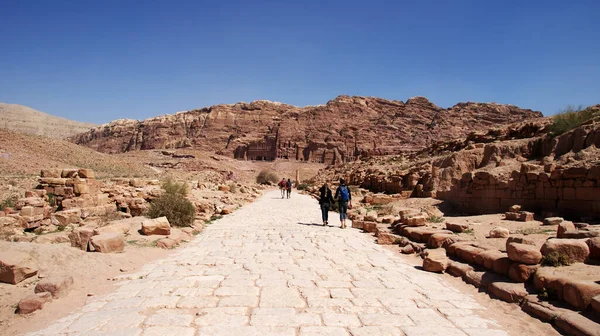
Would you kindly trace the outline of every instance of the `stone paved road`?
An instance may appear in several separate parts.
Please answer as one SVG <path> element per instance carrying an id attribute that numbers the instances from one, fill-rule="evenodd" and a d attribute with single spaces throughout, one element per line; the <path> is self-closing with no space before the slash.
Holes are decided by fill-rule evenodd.
<path id="1" fill-rule="evenodd" d="M 483 309 L 473 298 L 454 289 L 434 275 L 423 272 L 405 264 L 390 252 L 373 243 L 373 238 L 354 229 L 341 230 L 334 212 L 329 220 L 337 225 L 327 228 L 310 224 L 321 222 L 316 200 L 295 193 L 290 200 L 279 199 L 279 191 L 273 191 L 251 204 L 215 222 L 193 241 L 168 258 L 146 265 L 141 272 L 127 276 L 118 289 L 110 295 L 95 298 L 79 311 L 57 321 L 45 329 L 28 335 L 109 335 L 114 336 L 145 335 L 190 335 L 355 335 L 445 335 L 483 335 L 490 336 L 509 335 L 494 321 L 478 317 L 478 311 Z"/>

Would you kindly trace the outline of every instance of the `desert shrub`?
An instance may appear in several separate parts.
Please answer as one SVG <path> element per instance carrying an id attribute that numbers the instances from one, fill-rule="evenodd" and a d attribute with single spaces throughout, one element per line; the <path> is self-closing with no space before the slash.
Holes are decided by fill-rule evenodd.
<path id="1" fill-rule="evenodd" d="M 185 196 L 187 193 L 187 186 L 183 183 L 178 183 L 171 180 L 168 180 L 162 184 L 165 192 L 151 202 L 148 212 L 149 218 L 167 217 L 171 225 L 180 227 L 189 226 L 192 224 L 195 216 L 195 209 L 193 205 Z"/>
<path id="2" fill-rule="evenodd" d="M 551 135 L 557 136 L 567 132 L 579 126 L 585 122 L 595 117 L 600 116 L 600 111 L 589 108 L 591 107 L 585 108 L 581 105 L 576 108 L 572 106 L 569 106 L 552 117 L 552 122 L 549 126 L 548 129 Z"/>
<path id="3" fill-rule="evenodd" d="M 2 211 L 9 207 L 12 208 L 14 208 L 17 202 L 18 198 L 17 196 L 12 196 L 5 198 L 0 204 L 0 211 Z"/>
<path id="4" fill-rule="evenodd" d="M 306 183 L 300 183 L 297 188 L 299 190 L 306 190 L 312 186 Z"/>
<path id="5" fill-rule="evenodd" d="M 572 263 L 568 255 L 564 253 L 554 252 L 552 252 L 542 258 L 541 262 L 542 266 L 549 266 L 553 267 L 566 266 L 570 265 Z"/>
<path id="6" fill-rule="evenodd" d="M 435 223 L 441 223 L 445 221 L 444 217 L 438 216 L 433 215 L 428 218 L 428 222 Z"/>
<path id="7" fill-rule="evenodd" d="M 260 184 L 276 184 L 279 180 L 278 176 L 273 172 L 271 171 L 266 170 L 262 170 L 259 174 L 256 179 L 256 182 Z"/>

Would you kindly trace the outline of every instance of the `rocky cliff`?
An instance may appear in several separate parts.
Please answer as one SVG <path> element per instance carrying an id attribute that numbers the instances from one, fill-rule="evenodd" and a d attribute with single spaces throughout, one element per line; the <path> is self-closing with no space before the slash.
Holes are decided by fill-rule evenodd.
<path id="1" fill-rule="evenodd" d="M 492 103 L 460 103 L 448 109 L 439 107 L 423 97 L 414 97 L 405 102 L 368 97 L 339 96 L 325 105 L 301 107 L 267 101 L 214 106 L 140 121 L 132 120 L 118 120 L 73 137 L 71 141 L 107 153 L 114 153 L 150 149 L 193 147 L 213 151 L 243 159 L 258 160 L 271 160 L 279 158 L 328 163 L 343 162 L 358 156 L 382 155 L 422 149 L 436 141 L 446 141 L 464 136 L 474 131 L 481 131 L 501 125 L 542 117 L 540 112 Z"/>
<path id="2" fill-rule="evenodd" d="M 88 123 L 84 123 L 70 120 L 50 115 L 21 105 L 0 103 L 0 127 L 6 129 L 21 133 L 31 134 L 54 138 L 63 139 L 68 137 L 88 130 L 98 125 Z"/>

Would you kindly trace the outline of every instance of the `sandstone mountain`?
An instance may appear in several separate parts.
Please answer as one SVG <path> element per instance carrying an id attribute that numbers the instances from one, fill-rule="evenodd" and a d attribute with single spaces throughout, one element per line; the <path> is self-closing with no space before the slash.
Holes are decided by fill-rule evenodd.
<path id="1" fill-rule="evenodd" d="M 213 106 L 139 121 L 133 120 L 118 120 L 70 138 L 76 143 L 107 153 L 118 153 L 140 150 L 194 147 L 242 159 L 259 160 L 271 160 L 279 158 L 332 164 L 360 156 L 391 154 L 422 149 L 436 141 L 453 139 L 463 137 L 472 132 L 486 130 L 506 124 L 542 117 L 542 113 L 509 105 L 491 103 L 461 103 L 446 109 L 437 106 L 424 97 L 414 97 L 405 102 L 369 97 L 338 96 L 324 105 L 301 107 L 261 100 L 252 102 Z"/>
<path id="2" fill-rule="evenodd" d="M 50 115 L 25 106 L 13 104 L 0 103 L 0 127 L 22 133 L 38 135 L 55 138 L 63 139 L 76 134 L 87 131 L 91 128 L 98 126 L 94 124 L 78 122 Z"/>

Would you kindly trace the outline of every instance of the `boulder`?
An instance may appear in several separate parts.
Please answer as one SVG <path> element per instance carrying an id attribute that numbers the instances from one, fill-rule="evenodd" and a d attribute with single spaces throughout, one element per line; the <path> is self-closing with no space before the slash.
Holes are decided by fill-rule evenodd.
<path id="1" fill-rule="evenodd" d="M 163 249 L 170 249 L 174 248 L 177 244 L 176 241 L 173 240 L 168 238 L 164 238 L 162 239 L 161 239 L 156 242 L 156 246 Z"/>
<path id="2" fill-rule="evenodd" d="M 161 217 L 159 218 L 151 219 L 147 219 L 142 222 L 142 233 L 145 235 L 169 235 L 171 231 L 171 227 L 169 222 L 166 217 Z"/>
<path id="3" fill-rule="evenodd" d="M 543 220 L 543 225 L 558 225 L 564 221 L 564 219 L 560 217 L 548 217 Z"/>
<path id="4" fill-rule="evenodd" d="M 563 234 L 567 231 L 575 231 L 576 229 L 573 223 L 569 221 L 565 221 L 561 223 L 560 223 L 557 228 L 557 235 L 555 235 L 559 238 L 565 238 Z"/>
<path id="5" fill-rule="evenodd" d="M 508 275 L 510 268 L 515 262 L 511 260 L 508 256 L 505 256 L 494 260 L 493 267 L 494 272 L 495 272 L 502 275 L 508 276 Z"/>
<path id="6" fill-rule="evenodd" d="M 446 269 L 446 273 L 456 277 L 462 277 L 468 272 L 473 270 L 473 267 L 467 264 L 462 263 L 454 261 L 449 261 L 449 263 Z"/>
<path id="7" fill-rule="evenodd" d="M 415 250 L 412 244 L 409 244 L 401 248 L 400 252 L 403 254 L 411 254 L 415 253 Z"/>
<path id="8" fill-rule="evenodd" d="M 101 253 L 108 253 L 123 252 L 125 245 L 125 240 L 123 235 L 119 233 L 106 233 L 104 234 L 98 235 L 91 237 L 90 241 L 91 249 L 92 249 Z"/>
<path id="9" fill-rule="evenodd" d="M 375 233 L 375 232 L 377 229 L 377 223 L 375 222 L 370 221 L 367 221 L 363 222 L 363 230 L 370 233 Z"/>
<path id="10" fill-rule="evenodd" d="M 54 299 L 59 298 L 65 296 L 71 288 L 74 282 L 73 277 L 69 275 L 56 275 L 46 278 L 42 279 L 35 287 L 35 293 L 40 293 L 47 292 L 51 294 Z"/>
<path id="11" fill-rule="evenodd" d="M 514 205 L 509 207 L 509 212 L 513 212 L 516 213 L 520 211 L 521 211 L 521 205 Z"/>
<path id="12" fill-rule="evenodd" d="M 228 192 L 230 191 L 230 187 L 227 185 L 219 185 L 218 188 L 218 190 L 224 192 Z"/>
<path id="13" fill-rule="evenodd" d="M 366 215 L 364 216 L 364 220 L 367 221 L 373 222 L 377 221 L 378 215 L 376 211 L 368 211 Z"/>
<path id="14" fill-rule="evenodd" d="M 364 221 L 360 220 L 353 220 L 352 223 L 352 228 L 361 229 L 363 229 Z"/>
<path id="15" fill-rule="evenodd" d="M 527 244 L 528 245 L 536 246 L 536 244 L 534 240 L 528 238 L 522 237 L 509 237 L 506 242 L 505 245 L 506 249 L 508 249 L 508 245 L 511 243 Z"/>
<path id="16" fill-rule="evenodd" d="M 43 169 L 45 170 L 41 170 L 40 177 L 45 178 L 60 178 L 61 176 L 61 171 L 57 169 Z"/>
<path id="17" fill-rule="evenodd" d="M 411 227 L 425 226 L 427 221 L 427 217 L 424 215 L 420 215 L 416 216 L 413 216 L 408 218 L 407 220 L 407 224 Z"/>
<path id="18" fill-rule="evenodd" d="M 37 264 L 28 253 L 14 251 L 5 251 L 0 253 L 0 282 L 12 284 L 16 284 L 24 280 L 37 274 L 39 269 Z"/>
<path id="19" fill-rule="evenodd" d="M 431 235 L 427 243 L 428 247 L 433 248 L 437 248 L 442 247 L 443 243 L 448 239 L 451 239 L 456 237 L 455 235 L 450 233 L 439 232 Z"/>
<path id="20" fill-rule="evenodd" d="M 524 285 L 519 283 L 513 283 L 498 281 L 490 284 L 487 289 L 491 294 L 507 302 L 512 303 L 517 303 L 522 301 L 528 294 L 527 290 L 526 290 Z"/>
<path id="21" fill-rule="evenodd" d="M 492 238 L 507 238 L 510 236 L 510 232 L 508 229 L 501 227 L 494 227 L 489 233 L 489 237 Z"/>
<path id="22" fill-rule="evenodd" d="M 83 168 L 78 170 L 78 175 L 80 178 L 91 179 L 95 179 L 95 172 L 92 170 Z"/>
<path id="23" fill-rule="evenodd" d="M 520 283 L 524 283 L 528 281 L 535 273 L 539 267 L 539 265 L 527 265 L 518 263 L 514 263 L 509 267 L 508 274 L 509 278 L 514 281 Z"/>
<path id="24" fill-rule="evenodd" d="M 542 254 L 536 247 L 532 245 L 515 243 L 510 243 L 507 247 L 507 253 L 510 260 L 528 265 L 535 265 L 539 263 L 542 258 Z"/>
<path id="25" fill-rule="evenodd" d="M 484 252 L 485 250 L 479 247 L 474 246 L 465 244 L 466 245 L 460 245 L 456 248 L 455 252 L 457 256 L 469 263 L 474 263 L 475 261 L 475 257 L 480 253 Z"/>
<path id="26" fill-rule="evenodd" d="M 447 222 L 446 224 L 446 228 L 451 231 L 453 232 L 460 233 L 465 231 L 469 229 L 469 225 L 467 224 L 451 223 Z"/>
<path id="27" fill-rule="evenodd" d="M 377 235 L 377 243 L 381 245 L 392 245 L 400 237 L 389 232 L 385 232 L 380 230 L 379 231 Z"/>
<path id="28" fill-rule="evenodd" d="M 506 212 L 505 214 L 505 218 L 506 220 L 517 221 L 519 220 L 519 213 L 517 212 Z"/>
<path id="29" fill-rule="evenodd" d="M 444 250 L 438 250 L 435 252 L 430 252 L 423 260 L 423 270 L 431 272 L 444 272 L 448 266 L 449 261 Z"/>
<path id="30" fill-rule="evenodd" d="M 72 246 L 80 249 L 84 251 L 88 251 L 88 244 L 91 238 L 95 233 L 94 229 L 90 227 L 80 227 L 78 228 L 74 228 L 72 232 L 68 236 Z"/>
<path id="31" fill-rule="evenodd" d="M 600 260 L 600 237 L 595 237 L 597 238 L 592 238 L 587 240 L 587 244 L 589 248 L 590 252 L 589 257 L 596 260 Z"/>
<path id="32" fill-rule="evenodd" d="M 585 310 L 591 304 L 592 300 L 595 296 L 600 295 L 600 285 L 593 281 L 587 281 L 569 280 L 563 288 L 563 296 L 564 300 L 570 304 L 578 310 Z"/>
<path id="33" fill-rule="evenodd" d="M 167 238 L 174 240 L 176 243 L 180 243 L 184 241 L 190 241 L 192 240 L 192 236 L 181 230 L 176 228 L 172 228 L 170 234 Z"/>
<path id="34" fill-rule="evenodd" d="M 565 254 L 569 257 L 572 262 L 583 262 L 587 260 L 590 254 L 590 250 L 585 240 L 573 239 L 548 239 L 541 248 L 541 252 L 544 256 L 554 252 L 561 254 Z"/>
<path id="35" fill-rule="evenodd" d="M 484 272 L 472 270 L 466 273 L 463 277 L 464 281 L 478 288 L 487 289 L 493 282 L 502 281 L 504 278 L 492 272 Z"/>
<path id="36" fill-rule="evenodd" d="M 565 231 L 562 235 L 562 237 L 558 237 L 558 238 L 569 239 L 580 239 L 591 238 L 600 237 L 600 231 L 582 230 L 575 230 L 571 231 Z"/>
<path id="37" fill-rule="evenodd" d="M 569 312 L 567 313 L 563 313 L 554 319 L 554 323 L 559 330 L 566 335 L 596 336 L 599 335 L 598 330 L 600 329 L 600 325 L 592 320 L 576 312 Z"/>
<path id="38" fill-rule="evenodd" d="M 52 301 L 52 296 L 48 293 L 41 293 L 37 294 L 31 294 L 20 300 L 17 306 L 17 314 L 29 314 L 37 310 L 41 310 L 46 302 Z"/>
<path id="39" fill-rule="evenodd" d="M 507 256 L 506 253 L 503 253 L 497 250 L 486 250 L 476 255 L 474 259 L 476 263 L 484 267 L 489 270 L 493 270 L 493 265 L 496 260 Z"/>
<path id="40" fill-rule="evenodd" d="M 518 220 L 524 222 L 534 221 L 534 213 L 525 211 L 520 211 Z"/>

